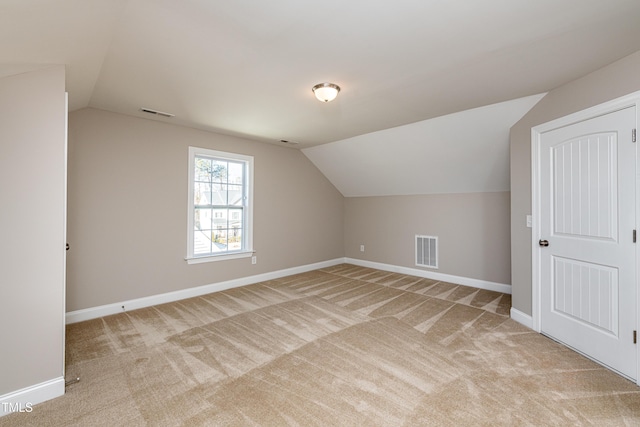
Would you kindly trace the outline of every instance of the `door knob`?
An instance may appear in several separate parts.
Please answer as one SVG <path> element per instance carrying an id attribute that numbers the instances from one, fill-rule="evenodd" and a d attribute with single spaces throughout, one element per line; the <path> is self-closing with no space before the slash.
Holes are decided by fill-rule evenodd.
<path id="1" fill-rule="evenodd" d="M 549 246 L 549 241 L 547 240 L 539 240 L 539 245 L 543 247 L 545 247 Z"/>

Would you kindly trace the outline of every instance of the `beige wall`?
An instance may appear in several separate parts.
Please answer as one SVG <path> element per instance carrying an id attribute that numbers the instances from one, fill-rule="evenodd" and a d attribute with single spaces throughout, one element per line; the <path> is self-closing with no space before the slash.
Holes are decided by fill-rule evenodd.
<path id="1" fill-rule="evenodd" d="M 550 92 L 512 128 L 510 145 L 511 153 L 511 243 L 513 307 L 523 313 L 531 315 L 532 298 L 531 229 L 526 227 L 525 216 L 531 213 L 531 127 L 568 115 L 636 91 L 640 90 L 640 51 L 629 56 L 582 78 L 562 86 Z"/>
<path id="2" fill-rule="evenodd" d="M 509 234 L 509 192 L 491 193 L 477 193 L 347 198 L 345 202 L 345 251 L 347 257 L 411 268 L 416 268 L 415 263 L 415 234 L 439 236 L 439 269 L 435 272 L 504 284 L 510 284 Z M 365 245 L 365 253 L 360 252 L 360 245 Z"/>
<path id="3" fill-rule="evenodd" d="M 69 190 L 68 237 L 71 247 L 68 257 L 67 310 L 72 311 L 280 270 L 343 257 L 343 197 L 302 153 L 298 150 L 92 109 L 83 109 L 69 115 Z M 254 228 L 254 243 L 258 263 L 252 266 L 250 258 L 190 265 L 185 262 L 187 238 L 187 177 L 188 145 L 250 155 L 255 157 Z"/>
<path id="4" fill-rule="evenodd" d="M 0 328 L 0 396 L 48 381 L 62 378 L 64 362 L 64 278 L 65 144 L 65 67 L 54 67 L 0 79 L 0 237 Z"/>

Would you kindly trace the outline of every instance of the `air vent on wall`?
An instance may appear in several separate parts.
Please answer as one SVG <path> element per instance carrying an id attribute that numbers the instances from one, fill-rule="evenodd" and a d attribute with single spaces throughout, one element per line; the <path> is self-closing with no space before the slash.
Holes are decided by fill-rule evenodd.
<path id="1" fill-rule="evenodd" d="M 175 116 L 174 114 L 163 112 L 143 107 L 139 110 L 146 113 L 160 116 L 170 118 Z"/>
<path id="2" fill-rule="evenodd" d="M 418 266 L 438 269 L 438 236 L 430 236 L 416 235 L 416 265 Z"/>

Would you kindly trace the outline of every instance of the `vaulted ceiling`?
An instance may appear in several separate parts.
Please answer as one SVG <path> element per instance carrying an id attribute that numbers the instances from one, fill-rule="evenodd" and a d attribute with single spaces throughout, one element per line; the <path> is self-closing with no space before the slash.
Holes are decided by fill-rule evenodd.
<path id="1" fill-rule="evenodd" d="M 172 119 L 158 119 L 203 129 L 276 143 L 282 139 L 293 141 L 302 149 L 465 110 L 548 91 L 640 49 L 640 1 L 636 0 L 348 0 L 326 0 L 320 3 L 297 0 L 1 0 L 0 5 L 0 76 L 33 69 L 48 64 L 66 64 L 71 111 L 88 106 L 143 117 L 140 106 L 176 114 Z M 337 100 L 324 105 L 314 99 L 310 87 L 327 80 L 343 87 Z"/>
<path id="2" fill-rule="evenodd" d="M 70 110 L 92 107 L 277 144 L 300 148 L 345 196 L 508 191 L 508 129 L 548 91 L 640 50 L 640 0 L 326 0 L 318 4 L 300 0 L 0 0 L 0 76 L 33 70 L 52 64 L 66 65 Z M 310 87 L 325 80 L 342 86 L 337 100 L 325 104 L 315 100 Z M 154 116 L 139 111 L 143 107 L 175 114 L 173 118 Z"/>

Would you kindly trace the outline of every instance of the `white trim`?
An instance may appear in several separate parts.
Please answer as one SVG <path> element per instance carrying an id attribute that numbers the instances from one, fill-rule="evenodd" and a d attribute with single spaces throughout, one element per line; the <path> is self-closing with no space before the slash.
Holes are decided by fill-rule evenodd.
<path id="1" fill-rule="evenodd" d="M 212 255 L 199 257 L 185 258 L 188 264 L 195 264 L 211 262 L 228 260 L 235 259 L 239 259 L 251 257 L 256 251 L 242 251 L 244 252 L 226 253 L 219 255 Z"/>
<path id="2" fill-rule="evenodd" d="M 510 311 L 510 315 L 511 319 L 531 329 L 533 329 L 533 322 L 532 317 L 512 307 Z"/>
<path id="3" fill-rule="evenodd" d="M 67 254 L 66 245 L 68 244 L 67 227 L 68 211 L 67 207 L 68 203 L 68 114 L 68 92 L 65 91 L 65 109 L 64 120 L 65 124 L 64 147 L 64 195 L 63 218 L 62 228 L 64 241 L 60 244 L 64 248 L 63 255 L 63 277 L 61 285 L 62 291 L 62 313 L 66 313 L 66 308 L 67 258 Z M 60 319 L 62 323 L 62 355 L 61 359 L 62 363 L 62 376 L 65 377 L 66 373 L 66 334 L 65 319 L 62 315 Z"/>
<path id="4" fill-rule="evenodd" d="M 28 387 L 0 396 L 0 417 L 12 413 L 8 411 L 8 404 L 14 405 L 18 404 L 20 409 L 23 409 L 23 412 L 30 412 L 29 408 L 33 405 L 64 395 L 65 387 L 65 382 L 64 377 L 60 377 L 45 382 Z"/>
<path id="5" fill-rule="evenodd" d="M 250 276 L 186 289 L 115 303 L 70 312 L 66 313 L 66 323 L 70 324 L 137 309 L 203 295 L 211 293 L 253 284 L 319 269 L 334 266 L 345 262 L 343 258 L 331 260 L 252 276 Z"/>
<path id="6" fill-rule="evenodd" d="M 563 117 L 532 127 L 531 132 L 531 165 L 532 225 L 531 235 L 532 257 L 532 282 L 531 286 L 532 298 L 532 329 L 541 333 L 540 309 L 541 289 L 539 285 L 540 279 L 540 248 L 537 243 L 540 238 L 540 190 L 538 182 L 540 178 L 540 142 L 543 133 L 608 114 L 630 107 L 636 107 L 636 129 L 640 120 L 640 90 L 632 93 Z M 636 282 L 637 292 L 637 311 L 640 311 L 640 290 L 638 286 L 640 282 L 640 251 L 636 251 L 636 268 L 637 278 Z M 636 204 L 640 208 L 640 173 L 640 168 L 636 165 L 637 171 L 636 194 Z M 638 373 L 640 373 L 640 350 L 637 354 Z M 637 320 L 636 330 L 640 330 L 640 316 L 636 316 Z M 640 211 L 636 210 L 636 224 L 638 224 L 640 216 Z M 640 374 L 636 380 L 636 384 L 640 385 Z"/>
<path id="7" fill-rule="evenodd" d="M 346 263 L 392 272 L 416 276 L 440 281 L 444 281 L 471 287 L 499 292 L 507 294 L 511 294 L 511 285 L 470 278 L 445 274 L 429 271 L 374 262 L 350 258 L 345 258 L 344 262 Z"/>
<path id="8" fill-rule="evenodd" d="M 235 288 L 324 268 L 330 267 L 340 264 L 345 263 L 387 271 L 405 274 L 442 281 L 509 294 L 511 294 L 511 285 L 503 284 L 458 276 L 444 274 L 404 267 L 350 258 L 338 258 L 332 260 L 241 278 L 207 285 L 115 303 L 73 311 L 66 313 L 66 323 L 70 324 L 160 304 L 167 303 L 229 289 Z"/>
<path id="9" fill-rule="evenodd" d="M 540 264 L 539 266 L 540 247 L 536 245 L 536 241 L 539 240 L 540 220 L 539 210 L 540 202 L 539 186 L 538 182 L 540 175 L 539 169 L 540 167 L 539 157 L 540 159 L 539 149 L 541 136 L 534 126 L 531 130 L 531 157 L 532 161 L 531 172 L 531 180 L 532 208 L 531 215 L 532 219 L 531 226 L 531 241 L 530 241 L 532 257 L 532 308 L 531 323 L 533 331 L 540 332 L 539 309 L 540 291 L 539 286 L 539 275 Z"/>
<path id="10" fill-rule="evenodd" d="M 188 264 L 192 264 L 248 257 L 247 253 L 253 252 L 253 215 L 254 171 L 254 157 L 252 156 L 189 146 L 188 149 L 188 192 L 187 202 L 188 206 L 187 229 L 187 254 L 185 258 Z M 244 163 L 244 181 L 243 185 L 245 193 L 245 202 L 243 206 L 243 218 L 242 237 L 243 241 L 242 252 L 239 253 L 227 252 L 199 257 L 194 254 L 194 205 L 193 201 L 195 170 L 195 160 L 196 156 L 203 156 L 231 161 Z"/>

